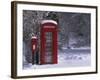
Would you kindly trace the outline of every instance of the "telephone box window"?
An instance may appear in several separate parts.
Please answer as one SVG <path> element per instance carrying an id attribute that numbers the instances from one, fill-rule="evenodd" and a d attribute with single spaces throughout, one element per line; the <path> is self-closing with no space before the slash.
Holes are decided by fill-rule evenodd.
<path id="1" fill-rule="evenodd" d="M 53 51 L 52 53 L 53 49 L 52 46 L 53 48 L 52 43 L 53 45 L 52 36 L 52 32 L 46 32 L 45 35 L 46 40 L 45 47 L 46 45 L 45 54 L 45 62 L 48 63 L 52 63 L 52 59 Z"/>

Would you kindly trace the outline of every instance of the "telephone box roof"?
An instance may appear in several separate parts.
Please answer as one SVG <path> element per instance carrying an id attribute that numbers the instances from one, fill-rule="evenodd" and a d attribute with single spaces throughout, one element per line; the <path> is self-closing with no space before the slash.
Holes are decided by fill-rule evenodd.
<path id="1" fill-rule="evenodd" d="M 41 24 L 52 23 L 56 25 L 57 25 L 57 22 L 53 20 L 43 20 L 41 23 Z"/>

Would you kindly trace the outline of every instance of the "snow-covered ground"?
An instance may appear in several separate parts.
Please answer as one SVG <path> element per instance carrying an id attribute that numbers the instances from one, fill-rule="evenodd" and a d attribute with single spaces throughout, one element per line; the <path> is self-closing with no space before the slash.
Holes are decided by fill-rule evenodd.
<path id="1" fill-rule="evenodd" d="M 63 67 L 73 67 L 86 66 L 90 66 L 91 64 L 91 56 L 90 49 L 89 48 L 85 49 L 84 47 L 84 49 L 82 48 L 80 49 L 65 49 L 62 51 L 58 51 L 58 64 L 52 64 L 38 65 L 34 65 L 30 64 L 24 65 L 24 69 L 35 69 L 44 68 L 48 68 Z"/>

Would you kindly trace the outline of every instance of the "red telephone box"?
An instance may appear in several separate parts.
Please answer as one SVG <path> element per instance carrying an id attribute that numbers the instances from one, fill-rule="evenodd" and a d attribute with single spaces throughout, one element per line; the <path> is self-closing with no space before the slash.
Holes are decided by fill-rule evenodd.
<path id="1" fill-rule="evenodd" d="M 40 44 L 41 42 L 40 55 L 40 64 L 57 64 L 58 60 L 57 62 L 57 22 L 52 20 L 43 20 L 41 23 L 41 40 Z"/>

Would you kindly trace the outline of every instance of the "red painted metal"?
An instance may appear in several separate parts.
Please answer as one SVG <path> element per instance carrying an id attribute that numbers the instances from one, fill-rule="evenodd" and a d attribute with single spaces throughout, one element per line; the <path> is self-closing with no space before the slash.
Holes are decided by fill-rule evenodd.
<path id="1" fill-rule="evenodd" d="M 31 41 L 32 45 L 31 44 L 32 48 L 31 46 L 32 50 L 33 55 L 37 47 L 38 41 L 36 37 L 32 37 Z"/>
<path id="2" fill-rule="evenodd" d="M 57 56 L 57 45 L 58 47 L 57 42 L 57 25 L 53 23 L 44 23 L 46 24 L 42 24 L 41 27 L 41 43 L 40 56 L 40 64 L 49 64 L 45 62 L 45 53 L 46 45 L 45 47 L 46 42 L 46 38 L 45 34 L 48 32 L 52 32 L 52 43 L 53 41 L 52 46 L 53 46 L 52 49 L 52 60 L 51 64 L 57 64 L 58 61 Z"/>

